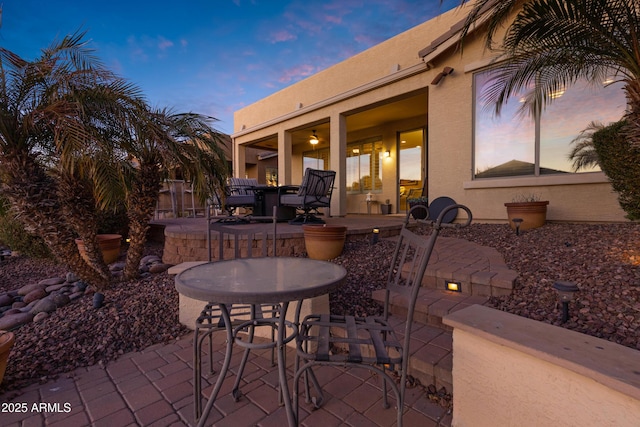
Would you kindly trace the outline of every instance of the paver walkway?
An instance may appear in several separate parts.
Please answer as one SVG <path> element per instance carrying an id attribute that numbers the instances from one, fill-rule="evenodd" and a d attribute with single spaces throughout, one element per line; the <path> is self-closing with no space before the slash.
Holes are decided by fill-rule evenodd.
<path id="1" fill-rule="evenodd" d="M 58 380 L 30 386 L 20 391 L 20 395 L 7 400 L 11 394 L 0 395 L 0 400 L 6 410 L 0 417 L 0 425 L 13 427 L 46 426 L 74 427 L 79 426 L 193 426 L 192 367 L 192 333 L 172 343 L 155 345 L 140 352 L 130 353 L 104 367 L 96 365 L 61 375 Z M 355 426 L 395 426 L 395 412 L 391 398 L 391 409 L 382 409 L 379 381 L 365 370 L 342 370 L 335 368 L 324 368 L 316 371 L 327 397 L 325 405 L 317 411 L 302 401 L 300 412 L 300 425 L 308 427 Z M 242 388 L 243 396 L 239 402 L 234 402 L 230 392 L 235 375 L 228 375 L 218 400 L 208 419 L 208 425 L 236 427 L 251 426 L 286 426 L 286 415 L 277 400 L 277 368 L 271 366 L 269 350 L 254 352 L 246 369 Z M 421 387 L 407 389 L 405 421 L 406 426 L 450 426 L 451 416 L 443 407 L 429 400 Z M 217 342 L 214 359 L 218 366 L 223 357 L 222 344 L 223 334 L 215 334 Z M 239 364 L 240 352 L 236 353 L 231 368 L 233 373 Z M 287 358 L 290 366 L 293 362 L 293 352 Z M 210 385 L 203 390 L 206 395 L 212 390 Z"/>

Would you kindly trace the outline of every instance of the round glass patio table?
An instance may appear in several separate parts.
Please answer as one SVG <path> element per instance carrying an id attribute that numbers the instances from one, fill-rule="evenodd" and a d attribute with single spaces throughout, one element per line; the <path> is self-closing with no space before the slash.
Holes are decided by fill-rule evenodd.
<path id="1" fill-rule="evenodd" d="M 344 267 L 329 262 L 295 257 L 273 257 L 269 258 L 250 258 L 220 261 L 198 265 L 185 270 L 175 277 L 175 286 L 177 291 L 188 297 L 210 303 L 214 303 L 220 306 L 227 332 L 227 352 L 218 379 L 200 419 L 200 424 L 204 423 L 219 391 L 229 366 L 233 341 L 233 333 L 227 305 L 236 304 L 260 304 L 269 303 L 280 304 L 281 310 L 277 327 L 278 332 L 276 344 L 280 384 L 290 427 L 297 425 L 286 378 L 286 368 L 284 358 L 284 343 L 286 332 L 286 314 L 289 303 L 323 295 L 339 287 L 346 279 L 347 272 Z M 295 313 L 298 318 L 299 308 Z"/>

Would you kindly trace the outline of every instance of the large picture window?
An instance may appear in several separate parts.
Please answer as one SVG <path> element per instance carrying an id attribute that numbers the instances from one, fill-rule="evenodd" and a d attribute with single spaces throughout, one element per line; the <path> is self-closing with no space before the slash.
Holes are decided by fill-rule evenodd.
<path id="1" fill-rule="evenodd" d="M 303 173 L 308 168 L 323 170 L 328 170 L 330 152 L 328 148 L 325 149 L 320 149 L 309 151 L 303 152 Z"/>
<path id="2" fill-rule="evenodd" d="M 373 138 L 348 144 L 346 158 L 346 172 L 347 192 L 353 193 L 382 192 L 382 174 L 381 170 L 382 156 L 382 143 L 380 138 Z"/>
<path id="3" fill-rule="evenodd" d="M 569 158 L 572 140 L 593 121 L 598 121 L 606 124 L 620 119 L 624 113 L 626 102 L 621 82 L 597 87 L 583 81 L 553 95 L 554 99 L 538 117 L 526 116 L 519 112 L 521 94 L 513 96 L 503 108 L 500 116 L 496 116 L 492 107 L 483 104 L 484 94 L 492 77 L 492 70 L 475 74 L 474 79 L 475 95 L 474 178 L 486 178 L 573 173 L 572 162 Z M 579 172 L 587 172 L 600 170 L 596 168 Z"/>

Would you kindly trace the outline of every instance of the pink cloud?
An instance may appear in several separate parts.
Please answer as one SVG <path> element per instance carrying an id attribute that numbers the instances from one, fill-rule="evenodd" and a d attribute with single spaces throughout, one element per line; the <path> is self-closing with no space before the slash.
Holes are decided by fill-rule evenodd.
<path id="1" fill-rule="evenodd" d="M 284 41 L 294 40 L 298 37 L 297 36 L 286 30 L 280 30 L 270 34 L 270 42 L 273 43 L 286 42 Z"/>
<path id="2" fill-rule="evenodd" d="M 307 77 L 315 73 L 317 69 L 314 65 L 308 64 L 301 64 L 292 68 L 285 70 L 277 80 L 281 83 L 286 83 L 299 80 L 299 79 Z"/>

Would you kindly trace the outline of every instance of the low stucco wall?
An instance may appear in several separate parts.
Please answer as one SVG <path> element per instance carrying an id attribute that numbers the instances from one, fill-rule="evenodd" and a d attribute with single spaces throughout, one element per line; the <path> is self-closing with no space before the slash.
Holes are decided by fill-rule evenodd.
<path id="1" fill-rule="evenodd" d="M 640 418 L 640 352 L 611 342 L 485 307 L 476 305 L 447 316 L 442 322 L 453 327 L 453 370 L 454 402 L 453 426 L 546 426 L 551 425 L 574 426 L 638 426 Z"/>

